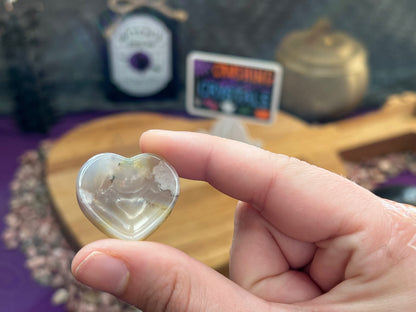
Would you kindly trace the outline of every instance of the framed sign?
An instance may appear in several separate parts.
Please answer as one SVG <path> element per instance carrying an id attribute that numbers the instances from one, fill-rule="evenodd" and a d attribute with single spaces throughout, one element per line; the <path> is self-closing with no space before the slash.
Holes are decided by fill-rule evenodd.
<path id="1" fill-rule="evenodd" d="M 190 52 L 187 61 L 187 94 L 186 103 L 187 111 L 193 115 L 205 117 L 233 117 L 261 123 L 271 123 L 274 119 L 278 108 L 282 78 L 282 68 L 278 63 L 201 52 Z"/>

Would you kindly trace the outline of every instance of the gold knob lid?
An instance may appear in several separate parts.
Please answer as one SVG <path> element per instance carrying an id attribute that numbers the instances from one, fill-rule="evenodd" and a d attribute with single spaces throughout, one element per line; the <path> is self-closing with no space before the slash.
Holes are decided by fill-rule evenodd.
<path id="1" fill-rule="evenodd" d="M 343 71 L 358 59 L 364 63 L 366 63 L 367 53 L 363 45 L 355 39 L 343 32 L 333 30 L 330 20 L 326 18 L 322 18 L 310 29 L 291 32 L 283 39 L 276 52 L 276 57 L 279 62 L 288 67 L 302 71 L 311 70 L 309 69 L 320 70 L 328 74 L 334 74 Z"/>

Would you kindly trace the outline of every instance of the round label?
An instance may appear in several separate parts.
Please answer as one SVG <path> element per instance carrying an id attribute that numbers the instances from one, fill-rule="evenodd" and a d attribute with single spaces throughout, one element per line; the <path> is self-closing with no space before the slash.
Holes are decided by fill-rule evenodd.
<path id="1" fill-rule="evenodd" d="M 173 73 L 172 66 L 172 35 L 170 29 L 162 22 L 154 16 L 148 14 L 132 15 L 122 20 L 117 26 L 109 41 L 110 70 L 111 80 L 120 90 L 129 95 L 138 97 L 154 95 L 164 89 L 172 78 Z"/>

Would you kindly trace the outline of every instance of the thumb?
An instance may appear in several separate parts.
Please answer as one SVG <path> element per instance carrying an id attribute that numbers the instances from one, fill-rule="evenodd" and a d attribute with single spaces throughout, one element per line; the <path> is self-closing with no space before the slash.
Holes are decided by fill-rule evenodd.
<path id="1" fill-rule="evenodd" d="M 268 303 L 244 290 L 217 272 L 176 249 L 153 242 L 132 242 L 109 239 L 95 242 L 81 249 L 75 257 L 72 263 L 72 272 L 79 281 L 89 286 L 99 290 L 111 293 L 126 302 L 135 306 L 144 311 L 237 311 L 254 311 L 269 310 Z M 277 311 L 287 311 L 282 304 L 282 309 Z"/>

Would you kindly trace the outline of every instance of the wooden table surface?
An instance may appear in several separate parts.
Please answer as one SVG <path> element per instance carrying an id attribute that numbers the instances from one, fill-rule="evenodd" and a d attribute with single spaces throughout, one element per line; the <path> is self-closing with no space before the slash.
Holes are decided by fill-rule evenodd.
<path id="1" fill-rule="evenodd" d="M 416 122 L 413 114 L 416 106 L 416 97 L 413 93 L 392 97 L 380 111 L 355 118 L 319 126 L 308 125 L 289 115 L 280 112 L 275 123 L 270 126 L 248 125 L 251 136 L 262 141 L 265 149 L 278 153 L 282 153 L 299 158 L 341 174 L 345 174 L 343 160 L 357 160 L 363 157 L 399 150 L 412 149 L 416 146 Z M 95 120 L 74 129 L 57 141 L 47 157 L 47 182 L 54 205 L 66 231 L 77 248 L 106 236 L 94 227 L 82 213 L 77 203 L 75 192 L 75 184 L 77 173 L 84 162 L 97 153 L 112 152 L 128 157 L 140 153 L 138 142 L 141 133 L 149 129 L 161 129 L 195 131 L 211 129 L 212 121 L 191 119 L 148 113 L 125 113 Z M 181 179 L 181 193 L 173 211 L 165 223 L 147 239 L 170 245 L 183 251 L 217 270 L 225 273 L 228 267 L 229 249 L 232 240 L 234 211 L 236 200 L 226 196 L 204 182 L 192 181 Z"/>

